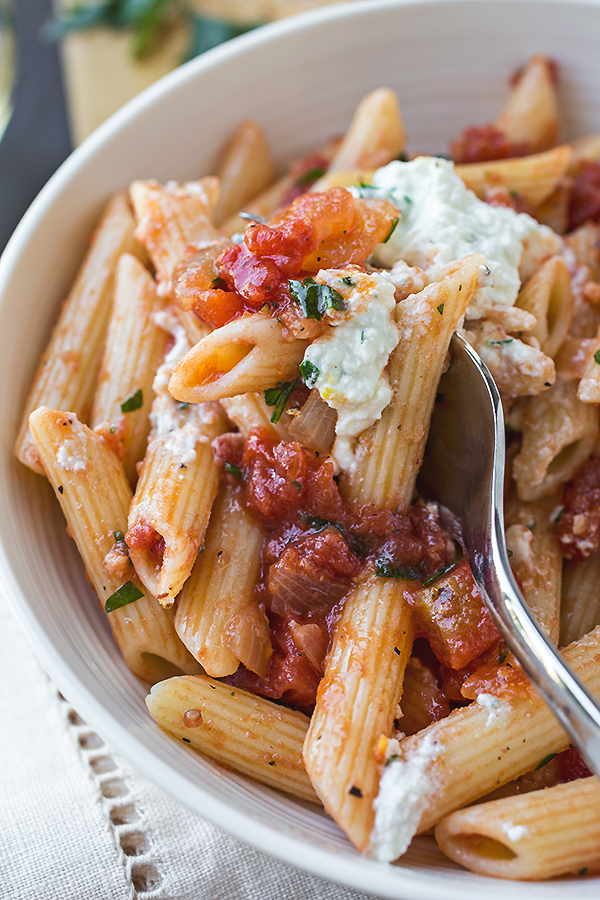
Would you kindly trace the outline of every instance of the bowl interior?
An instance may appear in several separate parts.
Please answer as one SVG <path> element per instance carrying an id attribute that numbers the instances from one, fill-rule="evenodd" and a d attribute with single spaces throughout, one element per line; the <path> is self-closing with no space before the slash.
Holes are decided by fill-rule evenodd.
<path id="1" fill-rule="evenodd" d="M 13 460 L 12 447 L 29 381 L 103 202 L 112 191 L 126 187 L 134 178 L 187 179 L 211 172 L 220 147 L 241 118 L 256 118 L 265 126 L 281 165 L 346 129 L 355 105 L 368 90 L 385 84 L 397 90 L 408 130 L 410 151 L 445 152 L 449 140 L 468 124 L 489 121 L 503 103 L 508 76 L 533 53 L 548 54 L 560 63 L 564 138 L 600 131 L 600 7 L 592 2 L 524 0 L 434 0 L 428 2 L 371 2 L 338 5 L 263 29 L 188 64 L 132 102 L 90 138 L 63 166 L 27 214 L 0 262 L 0 377 L 2 385 L 0 563 L 3 587 L 45 668 L 70 700 L 119 753 L 189 807 L 257 846 L 324 876 L 388 897 L 442 898 L 559 897 L 565 884 L 510 884 L 474 877 L 445 860 L 428 838 L 418 839 L 399 865 L 388 868 L 359 857 L 325 814 L 206 762 L 155 728 L 142 702 L 148 688 L 126 670 L 90 588 L 49 486 Z M 572 898 L 598 897 L 599 881 L 587 878 L 568 884 Z"/>

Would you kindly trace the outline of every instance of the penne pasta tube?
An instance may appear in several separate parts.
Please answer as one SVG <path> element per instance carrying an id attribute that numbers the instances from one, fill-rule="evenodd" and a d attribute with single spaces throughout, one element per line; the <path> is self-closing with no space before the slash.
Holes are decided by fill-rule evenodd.
<path id="1" fill-rule="evenodd" d="M 146 701 L 150 714 L 157 723 L 176 738 L 189 744 L 192 748 L 265 784 L 312 803 L 319 803 L 302 762 L 302 747 L 308 724 L 306 715 L 204 676 L 172 678 L 154 686 Z"/>
<path id="2" fill-rule="evenodd" d="M 511 143 L 528 145 L 533 152 L 548 150 L 558 144 L 559 132 L 559 115 L 555 77 L 552 64 L 546 57 L 538 55 L 531 58 L 520 73 L 508 99 L 500 114 L 495 120 L 494 125 Z"/>
<path id="3" fill-rule="evenodd" d="M 574 174 L 579 163 L 585 161 L 597 161 L 600 157 L 600 135 L 595 134 L 593 135 L 587 135 L 571 142 L 573 153 L 572 165 L 568 174 Z"/>
<path id="4" fill-rule="evenodd" d="M 130 188 L 130 196 L 138 222 L 135 235 L 146 248 L 156 270 L 157 279 L 164 292 L 168 292 L 175 267 L 189 247 L 200 248 L 206 242 L 213 241 L 219 236 L 212 222 L 212 213 L 218 198 L 218 179 L 208 176 L 197 181 L 181 184 L 170 182 L 163 186 L 154 181 L 134 181 Z"/>
<path id="5" fill-rule="evenodd" d="M 507 525 L 506 540 L 512 568 L 519 582 L 526 601 L 543 631 L 554 645 L 558 645 L 560 625 L 560 611 L 562 572 L 562 554 L 560 544 L 554 530 L 551 515 L 556 505 L 552 502 L 544 504 L 522 504 L 514 501 L 507 510 L 506 521 Z"/>
<path id="6" fill-rule="evenodd" d="M 29 427 L 29 414 L 42 404 L 54 408 L 72 410 L 82 419 L 87 419 L 94 392 L 94 383 L 104 344 L 117 262 L 122 253 L 142 251 L 133 236 L 134 222 L 126 195 L 118 194 L 110 200 L 92 238 L 91 245 L 69 294 L 40 363 L 28 395 L 15 447 L 15 454 L 20 461 L 40 474 L 44 474 Z"/>
<path id="7" fill-rule="evenodd" d="M 565 646 L 579 639 L 600 624 L 600 551 L 596 551 L 583 561 L 574 563 L 565 561 L 563 573 L 562 589 L 560 642 L 561 646 Z"/>
<path id="8" fill-rule="evenodd" d="M 435 831 L 436 840 L 443 852 L 453 860 L 474 872 L 486 876 L 527 880 L 543 880 L 566 874 L 581 875 L 600 870 L 600 786 L 596 777 L 589 777 L 523 795 L 495 800 L 452 813 L 441 820 Z"/>
<path id="9" fill-rule="evenodd" d="M 274 165 L 267 138 L 261 126 L 256 121 L 246 120 L 238 126 L 224 151 L 216 172 L 220 185 L 219 198 L 214 210 L 214 223 L 217 227 L 226 219 L 263 191 L 273 182 L 275 175 Z"/>
<path id="10" fill-rule="evenodd" d="M 190 346 L 193 346 L 205 337 L 211 332 L 211 328 L 205 323 L 191 310 L 185 311 L 177 307 L 172 307 L 175 313 L 186 334 Z"/>
<path id="11" fill-rule="evenodd" d="M 536 319 L 535 327 L 527 330 L 527 337 L 534 337 L 545 355 L 554 358 L 568 334 L 573 314 L 573 296 L 569 274 L 564 259 L 560 256 L 554 256 L 546 260 L 521 290 L 515 303 L 518 307 L 531 313 Z"/>
<path id="12" fill-rule="evenodd" d="M 328 172 L 345 171 L 356 169 L 376 169 L 399 157 L 405 148 L 405 131 L 397 96 L 390 88 L 379 88 L 366 95 L 358 106 L 348 130 L 329 167 Z"/>
<path id="13" fill-rule="evenodd" d="M 222 398 L 220 402 L 231 421 L 246 438 L 253 428 L 262 428 L 276 433 L 281 440 L 290 440 L 287 426 L 291 423 L 292 418 L 287 411 L 283 411 L 278 422 L 274 424 L 271 420 L 273 412 L 266 404 L 262 393 L 249 393 L 227 398 Z"/>
<path id="14" fill-rule="evenodd" d="M 479 283 L 484 257 L 477 254 L 458 262 L 439 282 L 435 282 L 397 305 L 396 316 L 400 339 L 388 362 L 388 376 L 393 393 L 391 401 L 379 420 L 359 436 L 354 471 L 342 477 L 341 486 L 346 496 L 358 505 L 372 504 L 378 507 L 404 510 L 409 506 L 428 431 L 431 413 L 450 339 L 472 296 Z"/>
<path id="15" fill-rule="evenodd" d="M 498 698 L 483 692 L 471 706 L 455 711 L 416 735 L 388 745 L 387 758 L 394 757 L 385 768 L 375 806 L 377 811 L 371 851 L 377 858 L 390 861 L 405 852 L 413 835 L 426 831 L 447 814 L 470 803 L 530 770 L 550 753 L 557 753 L 569 748 L 569 739 L 556 718 L 530 684 L 516 691 L 500 692 Z M 600 627 L 563 651 L 564 659 L 593 694 L 600 694 Z"/>
<path id="16" fill-rule="evenodd" d="M 521 449 L 513 464 L 513 476 L 516 482 L 518 494 L 521 500 L 535 500 L 552 495 L 562 484 L 571 479 L 579 467 L 591 453 L 598 437 L 598 409 L 579 400 L 577 396 L 577 385 L 575 381 L 559 378 L 550 389 L 528 401 L 523 425 Z"/>
<path id="17" fill-rule="evenodd" d="M 196 673 L 199 666 L 176 635 L 172 613 L 163 609 L 158 602 L 141 588 L 130 561 L 123 538 L 132 494 L 121 463 L 105 439 L 78 421 L 74 414 L 55 411 L 42 407 L 31 413 L 30 423 L 40 458 L 65 515 L 70 536 L 75 540 L 90 580 L 103 606 L 110 600 L 115 608 L 106 614 L 115 639 L 127 665 L 135 675 L 151 683 L 178 673 Z"/>
<path id="18" fill-rule="evenodd" d="M 165 606 L 170 606 L 190 573 L 199 548 L 202 544 L 213 502 L 218 488 L 219 472 L 213 460 L 211 442 L 227 428 L 227 420 L 218 404 L 177 404 L 166 389 L 175 362 L 190 348 L 175 312 L 158 313 L 156 319 L 165 330 L 172 332 L 175 342 L 157 373 L 153 385 L 156 396 L 151 411 L 152 430 L 129 514 L 126 540 L 132 560 L 141 581 Z"/>
<path id="19" fill-rule="evenodd" d="M 214 331 L 194 346 L 175 368 L 169 383 L 169 390 L 176 400 L 194 403 L 225 398 L 247 393 L 262 391 L 296 376 L 299 365 L 309 342 L 298 340 L 285 341 L 281 326 L 276 319 L 258 313 L 243 316 Z"/>
<path id="20" fill-rule="evenodd" d="M 491 320 L 484 319 L 469 323 L 464 335 L 473 346 L 490 370 L 501 393 L 509 397 L 524 396 L 534 396 L 543 392 L 555 382 L 555 366 L 553 360 L 538 348 L 508 334 L 503 327 Z"/>
<path id="21" fill-rule="evenodd" d="M 299 172 L 299 167 L 303 161 L 299 160 L 292 165 L 286 174 L 248 203 L 245 202 L 243 211 L 251 215 L 266 219 L 270 218 L 276 211 L 282 207 L 290 196 L 294 198 L 306 189 L 306 172 Z M 248 219 L 241 217 L 237 212 L 222 223 L 219 230 L 222 236 L 231 237 L 236 233 L 244 232 L 248 224 Z M 329 165 L 339 145 L 339 139 L 334 139 L 319 148 L 314 156 L 309 157 L 309 164 L 313 159 L 319 163 L 317 168 Z"/>
<path id="22" fill-rule="evenodd" d="M 220 677 L 233 674 L 241 661 L 247 668 L 265 676 L 271 653 L 270 636 L 266 618 L 262 613 L 265 627 L 260 634 L 257 626 L 252 635 L 248 633 L 242 660 L 227 648 L 227 632 L 236 626 L 239 635 L 240 622 L 235 619 L 248 607 L 257 607 L 254 598 L 254 590 L 260 571 L 264 535 L 259 525 L 245 510 L 238 497 L 239 490 L 225 486 L 215 503 L 206 535 L 204 550 L 198 556 L 194 568 L 179 597 L 175 619 L 175 627 L 181 639 L 209 676 Z"/>
<path id="23" fill-rule="evenodd" d="M 117 269 L 113 306 L 91 414 L 91 425 L 96 429 L 103 424 L 103 433 L 112 440 L 123 462 L 126 474 L 132 485 L 137 478 L 136 463 L 143 458 L 150 429 L 150 410 L 154 396 L 152 383 L 166 348 L 167 334 L 155 321 L 153 314 L 164 308 L 165 301 L 157 296 L 155 283 L 147 271 L 137 259 L 129 254 L 122 254 Z"/>
<path id="24" fill-rule="evenodd" d="M 404 673 L 412 647 L 413 635 L 409 607 L 403 597 L 404 582 L 371 575 L 366 582 L 355 587 L 346 597 L 341 617 L 335 629 L 303 751 L 304 761 L 311 780 L 327 811 L 342 828 L 357 848 L 363 851 L 368 845 L 374 817 L 373 802 L 378 790 L 381 761 L 376 753 L 381 735 L 391 733 L 401 695 Z"/>
<path id="25" fill-rule="evenodd" d="M 493 187 L 501 186 L 520 195 L 534 206 L 538 206 L 546 200 L 556 188 L 560 180 L 566 173 L 571 162 L 572 150 L 569 145 L 561 145 L 545 152 L 523 157 L 489 162 L 461 164 L 456 166 L 456 171 L 468 188 L 474 191 L 480 198 L 484 198 L 486 190 Z"/>
<path id="26" fill-rule="evenodd" d="M 587 356 L 587 361 L 577 391 L 577 396 L 583 403 L 600 404 L 600 326 L 595 338 L 590 343 Z"/>

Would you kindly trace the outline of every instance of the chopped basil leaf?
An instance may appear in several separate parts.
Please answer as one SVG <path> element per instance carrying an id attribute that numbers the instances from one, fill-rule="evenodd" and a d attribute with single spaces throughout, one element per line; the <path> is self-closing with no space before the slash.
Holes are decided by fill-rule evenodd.
<path id="1" fill-rule="evenodd" d="M 400 758 L 399 754 L 392 754 L 386 759 L 385 764 L 384 764 L 386 768 L 388 766 L 393 762 L 400 759 Z"/>
<path id="2" fill-rule="evenodd" d="M 355 286 L 355 283 L 350 276 L 346 276 L 341 279 L 342 283 L 352 287 Z"/>
<path id="3" fill-rule="evenodd" d="M 227 289 L 227 283 L 220 277 L 218 276 L 211 280 L 211 285 L 212 289 L 216 289 L 225 290 Z"/>
<path id="4" fill-rule="evenodd" d="M 243 473 L 241 468 L 225 459 L 224 464 L 224 469 L 225 473 L 233 476 L 241 480 L 243 479 Z"/>
<path id="5" fill-rule="evenodd" d="M 128 581 L 114 592 L 106 601 L 105 606 L 105 612 L 110 613 L 135 601 L 143 597 L 143 593 L 139 590 L 133 582 Z"/>
<path id="6" fill-rule="evenodd" d="M 365 330 L 361 331 L 361 344 L 364 343 L 365 339 Z"/>
<path id="7" fill-rule="evenodd" d="M 302 491 L 302 487 L 301 483 L 296 480 L 295 479 L 292 483 L 296 489 L 299 493 Z"/>
<path id="8" fill-rule="evenodd" d="M 376 561 L 375 570 L 377 575 L 381 577 L 402 579 L 414 581 L 419 579 L 418 573 L 412 568 L 398 566 L 392 561 L 388 555 L 382 554 Z"/>
<path id="9" fill-rule="evenodd" d="M 299 367 L 300 373 L 306 386 L 310 388 L 314 387 L 320 374 L 320 369 L 308 360 L 304 360 Z"/>
<path id="10" fill-rule="evenodd" d="M 143 404 L 143 393 L 141 387 L 131 396 L 120 404 L 121 412 L 126 413 L 131 412 L 141 408 Z"/>
<path id="11" fill-rule="evenodd" d="M 274 411 L 270 421 L 275 424 L 280 420 L 281 416 L 294 389 L 297 385 L 298 379 L 285 383 L 279 382 L 276 388 L 268 389 L 264 391 L 264 397 L 266 405 L 274 407 Z"/>
<path id="12" fill-rule="evenodd" d="M 600 365 L 600 350 L 599 350 L 594 353 L 594 359 L 596 363 Z"/>
<path id="13" fill-rule="evenodd" d="M 311 184 L 316 181 L 324 175 L 326 171 L 323 167 L 319 167 L 317 166 L 307 171 L 296 180 L 296 186 Z"/>
<path id="14" fill-rule="evenodd" d="M 507 651 L 503 651 L 499 653 L 499 665 L 503 665 L 505 662 L 507 658 Z"/>
<path id="15" fill-rule="evenodd" d="M 387 243 L 391 237 L 395 229 L 399 222 L 399 217 L 397 217 L 392 220 L 392 223 L 390 229 L 386 236 L 380 243 Z"/>
<path id="16" fill-rule="evenodd" d="M 116 425 L 112 425 L 110 428 L 110 434 L 114 434 L 116 431 Z"/>
<path id="17" fill-rule="evenodd" d="M 123 542 L 125 539 L 124 533 L 120 531 L 115 531 L 113 534 L 116 542 Z"/>
<path id="18" fill-rule="evenodd" d="M 444 307 L 444 303 L 442 303 L 437 306 L 437 310 L 440 315 L 443 315 Z"/>
<path id="19" fill-rule="evenodd" d="M 341 310 L 345 309 L 345 302 L 341 294 L 328 285 L 317 283 L 310 275 L 302 282 L 292 279 L 289 283 L 290 293 L 292 297 L 299 305 L 305 317 L 320 321 L 323 315 L 328 309 Z"/>
<path id="20" fill-rule="evenodd" d="M 364 189 L 373 190 L 377 190 L 376 186 L 371 184 L 369 184 L 361 180 L 359 180 L 358 185 L 359 188 Z"/>
<path id="21" fill-rule="evenodd" d="M 178 403 L 178 408 L 181 410 L 188 408 L 190 405 L 190 403 L 188 402 L 182 402 Z"/>
<path id="22" fill-rule="evenodd" d="M 498 346 L 505 345 L 511 343 L 515 339 L 511 338 L 506 339 L 494 341 L 492 340 L 487 341 L 488 346 Z"/>
<path id="23" fill-rule="evenodd" d="M 551 753 L 542 759 L 535 768 L 535 770 L 538 770 L 543 767 L 556 757 L 557 753 Z"/>
<path id="24" fill-rule="evenodd" d="M 423 586 L 427 586 L 442 576 L 449 571 L 454 567 L 455 563 L 451 563 L 423 581 Z"/>
<path id="25" fill-rule="evenodd" d="M 330 520 L 305 514 L 300 514 L 300 518 L 308 524 L 313 530 L 320 531 L 330 526 L 334 527 L 341 532 L 344 532 L 343 524 Z"/>

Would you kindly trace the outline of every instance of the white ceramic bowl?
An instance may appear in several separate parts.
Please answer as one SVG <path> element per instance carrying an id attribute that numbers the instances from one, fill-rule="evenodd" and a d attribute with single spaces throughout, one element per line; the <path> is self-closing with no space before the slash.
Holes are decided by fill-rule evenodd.
<path id="1" fill-rule="evenodd" d="M 422 2 L 373 0 L 338 5 L 265 28 L 206 54 L 161 81 L 119 112 L 69 158 L 30 208 L 0 262 L 0 381 L 2 385 L 0 510 L 0 582 L 43 665 L 63 693 L 98 732 L 135 767 L 195 811 L 261 849 L 325 877 L 387 897 L 445 900 L 524 898 L 598 898 L 600 880 L 588 879 L 542 885 L 507 883 L 476 877 L 445 860 L 430 839 L 419 838 L 398 866 L 384 866 L 360 857 L 325 814 L 210 764 L 158 730 L 143 705 L 146 688 L 125 667 L 83 573 L 74 545 L 66 536 L 62 516 L 47 484 L 15 462 L 10 452 L 29 381 L 98 213 L 108 194 L 137 178 L 188 179 L 211 171 L 219 147 L 241 118 L 254 117 L 264 124 L 282 164 L 345 129 L 356 103 L 369 89 L 387 84 L 399 92 L 412 150 L 442 151 L 464 125 L 490 120 L 505 98 L 507 77 L 534 52 L 546 53 L 560 62 L 565 137 L 600 131 L 600 5 L 582 0 L 428 0 Z"/>

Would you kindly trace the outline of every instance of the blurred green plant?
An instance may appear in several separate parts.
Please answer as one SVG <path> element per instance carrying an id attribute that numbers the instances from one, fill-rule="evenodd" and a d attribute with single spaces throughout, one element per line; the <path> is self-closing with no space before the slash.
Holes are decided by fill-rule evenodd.
<path id="1" fill-rule="evenodd" d="M 190 7 L 186 0 L 92 0 L 92 2 L 77 3 L 72 7 L 61 12 L 44 26 L 43 38 L 56 42 L 70 33 L 97 27 L 104 27 L 131 31 L 130 54 L 137 61 L 149 56 L 160 46 L 161 38 L 173 25 L 182 20 L 189 25 L 190 41 L 183 62 L 224 42 L 240 35 L 262 24 L 255 21 L 244 25 L 230 23 L 202 15 Z"/>

